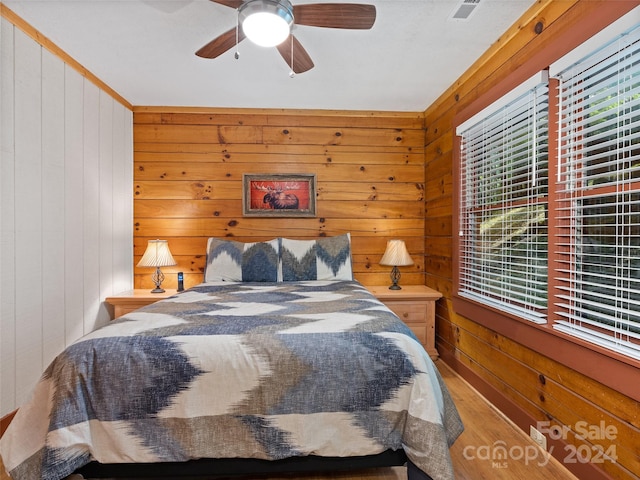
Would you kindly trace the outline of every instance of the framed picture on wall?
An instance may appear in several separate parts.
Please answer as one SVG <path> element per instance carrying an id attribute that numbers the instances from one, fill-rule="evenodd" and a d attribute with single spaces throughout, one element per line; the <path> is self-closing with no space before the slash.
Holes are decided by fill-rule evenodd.
<path id="1" fill-rule="evenodd" d="M 316 174 L 243 174 L 243 215 L 258 217 L 316 217 Z"/>

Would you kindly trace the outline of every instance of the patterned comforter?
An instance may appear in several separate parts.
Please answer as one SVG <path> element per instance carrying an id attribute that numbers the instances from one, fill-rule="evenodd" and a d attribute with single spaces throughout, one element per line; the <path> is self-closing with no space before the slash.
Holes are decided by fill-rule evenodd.
<path id="1" fill-rule="evenodd" d="M 357 282 L 348 281 L 278 283 L 206 283 L 125 316 L 75 342 L 53 361 L 36 387 L 30 401 L 20 409 L 0 443 L 2 459 L 15 480 L 61 479 L 94 459 L 102 463 L 150 462 L 229 457 L 275 459 L 308 455 L 345 457 L 375 454 L 388 449 L 404 449 L 410 460 L 435 480 L 454 478 L 448 450 L 462 430 L 462 423 L 436 368 L 410 330 L 389 310 Z"/>

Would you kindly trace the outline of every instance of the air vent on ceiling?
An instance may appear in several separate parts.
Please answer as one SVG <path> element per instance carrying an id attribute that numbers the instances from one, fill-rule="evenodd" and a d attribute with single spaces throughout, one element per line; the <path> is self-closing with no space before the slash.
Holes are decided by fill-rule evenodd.
<path id="1" fill-rule="evenodd" d="M 481 0 L 461 0 L 452 13 L 449 18 L 452 20 L 468 20 L 479 4 Z"/>

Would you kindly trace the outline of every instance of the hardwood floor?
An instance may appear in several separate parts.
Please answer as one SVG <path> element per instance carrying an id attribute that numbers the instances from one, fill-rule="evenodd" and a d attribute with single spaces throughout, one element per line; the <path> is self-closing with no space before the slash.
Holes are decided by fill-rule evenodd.
<path id="1" fill-rule="evenodd" d="M 529 480 L 578 480 L 553 458 L 544 456 L 530 438 L 510 422 L 442 361 L 438 360 L 436 364 L 450 390 L 465 425 L 465 431 L 451 448 L 456 480 L 510 480 L 522 478 Z M 387 468 L 319 475 L 267 477 L 271 480 L 406 480 L 406 469 L 402 467 Z M 496 442 L 502 440 L 509 450 L 529 452 L 530 458 L 539 455 L 532 460 L 510 458 L 502 462 L 496 463 L 489 459 L 485 459 L 485 454 Z M 0 459 L 0 480 L 11 480 L 5 473 Z M 67 480 L 81 480 L 80 476 L 71 476 Z"/>
<path id="2" fill-rule="evenodd" d="M 456 480 L 479 480 L 483 479 L 500 480 L 526 479 L 531 480 L 578 480 L 563 465 L 554 458 L 545 454 L 525 433 L 513 424 L 474 389 L 439 359 L 436 364 L 444 379 L 455 402 L 466 429 L 450 449 Z M 534 460 L 516 459 L 511 458 L 496 464 L 491 460 L 484 460 L 484 455 L 480 447 L 492 447 L 496 441 L 504 441 L 509 450 L 513 448 L 516 455 L 519 450 L 530 452 L 529 458 L 539 454 Z"/>

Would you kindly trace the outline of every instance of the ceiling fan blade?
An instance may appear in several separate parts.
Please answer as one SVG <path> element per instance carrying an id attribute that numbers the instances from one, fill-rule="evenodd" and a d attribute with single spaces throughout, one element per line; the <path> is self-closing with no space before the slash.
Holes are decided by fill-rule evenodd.
<path id="1" fill-rule="evenodd" d="M 289 66 L 292 67 L 293 72 L 297 74 L 303 73 L 313 68 L 314 64 L 309 55 L 299 41 L 291 34 L 286 40 L 277 46 L 277 48 L 282 57 Z M 293 60 L 292 57 L 292 41 L 293 43 Z"/>
<path id="2" fill-rule="evenodd" d="M 327 3 L 325 4 L 305 4 L 293 6 L 293 12 L 296 24 L 320 27 L 350 29 L 371 29 L 376 19 L 376 9 L 374 5 L 364 4 L 355 4 Z"/>
<path id="3" fill-rule="evenodd" d="M 211 0 L 212 2 L 236 9 L 239 8 L 243 1 L 244 0 Z"/>
<path id="4" fill-rule="evenodd" d="M 215 58 L 224 53 L 236 45 L 236 26 L 230 30 L 220 35 L 210 42 L 199 49 L 196 53 L 197 56 L 210 59 Z M 238 32 L 237 43 L 240 43 L 245 37 L 245 36 L 241 28 Z"/>

